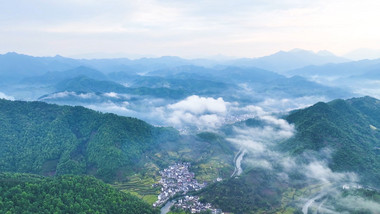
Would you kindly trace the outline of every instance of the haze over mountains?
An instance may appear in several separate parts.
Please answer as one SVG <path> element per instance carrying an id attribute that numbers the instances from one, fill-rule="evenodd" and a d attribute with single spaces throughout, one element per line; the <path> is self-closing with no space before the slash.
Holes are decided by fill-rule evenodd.
<path id="1" fill-rule="evenodd" d="M 0 179 L 15 178 L 15 183 L 6 183 L 0 188 L 7 189 L 0 196 L 0 204 L 6 204 L 6 211 L 17 211 L 24 205 L 26 210 L 34 210 L 38 203 L 20 203 L 18 199 L 4 200 L 12 192 L 26 192 L 26 194 L 14 194 L 22 201 L 29 201 L 29 195 L 36 195 L 33 185 L 45 188 L 43 201 L 51 195 L 56 204 L 60 204 L 61 185 L 77 191 L 88 206 L 75 205 L 78 212 L 102 208 L 88 202 L 93 189 L 99 189 L 116 201 L 124 199 L 141 208 L 153 213 L 159 212 L 150 206 L 167 192 L 162 192 L 159 183 L 162 170 L 176 163 L 189 162 L 196 179 L 210 184 L 200 191 L 188 193 L 226 212 L 243 213 L 363 213 L 376 213 L 380 205 L 379 181 L 380 111 L 379 90 L 377 86 L 380 81 L 380 59 L 354 61 L 334 55 L 326 51 L 314 52 L 295 49 L 288 52 L 281 51 L 261 58 L 216 60 L 206 59 L 183 59 L 179 57 L 144 58 L 135 60 L 125 59 L 75 59 L 58 56 L 52 57 L 36 57 L 13 53 L 0 55 L 0 152 L 0 173 Z M 89 188 L 73 188 L 68 180 L 77 180 Z M 61 210 L 75 209 L 62 205 L 56 205 Z M 120 191 L 130 192 L 137 197 L 124 195 Z M 122 209 L 113 203 L 108 209 Z M 119 190 L 111 189 L 102 182 L 110 184 Z M 46 190 L 55 184 L 56 190 Z M 56 208 L 46 206 L 46 211 Z M 96 178 L 82 177 L 90 175 Z"/>
<path id="2" fill-rule="evenodd" d="M 144 58 L 132 60 L 126 58 L 106 59 L 75 59 L 63 57 L 58 55 L 54 57 L 34 57 L 13 52 L 6 53 L 1 55 L 0 61 L 3 65 L 2 72 L 11 71 L 19 73 L 17 74 L 32 75 L 41 74 L 48 71 L 62 71 L 81 66 L 87 66 L 105 73 L 127 70 L 131 70 L 138 73 L 143 73 L 154 70 L 177 67 L 184 65 L 192 65 L 208 67 L 212 67 L 218 65 L 232 66 L 257 67 L 265 70 L 269 70 L 277 72 L 281 72 L 298 68 L 304 67 L 308 65 L 321 65 L 329 63 L 339 63 L 351 61 L 351 60 L 337 56 L 327 51 L 320 51 L 316 53 L 300 49 L 294 49 L 288 52 L 282 51 L 278 52 L 271 55 L 257 58 L 248 58 L 224 60 L 200 59 L 183 59 L 179 57 L 174 57 L 166 56 L 158 58 Z"/>

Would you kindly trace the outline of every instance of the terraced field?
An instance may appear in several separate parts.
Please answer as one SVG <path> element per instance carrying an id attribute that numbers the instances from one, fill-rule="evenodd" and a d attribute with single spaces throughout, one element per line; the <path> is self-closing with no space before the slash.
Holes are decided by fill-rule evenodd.
<path id="1" fill-rule="evenodd" d="M 116 183 L 111 186 L 113 186 L 118 189 L 125 192 L 128 192 L 142 199 L 147 202 L 147 203 L 152 204 L 156 201 L 157 201 L 157 197 L 160 191 L 160 187 L 153 187 L 152 185 L 159 182 L 160 177 L 145 177 L 141 175 L 137 174 L 134 175 L 127 178 L 129 179 L 125 182 L 120 183 Z"/>

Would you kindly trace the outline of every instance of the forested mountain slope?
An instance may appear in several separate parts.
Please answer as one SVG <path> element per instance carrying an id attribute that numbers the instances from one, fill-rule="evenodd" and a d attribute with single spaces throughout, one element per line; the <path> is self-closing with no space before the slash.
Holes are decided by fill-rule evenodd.
<path id="1" fill-rule="evenodd" d="M 350 171 L 355 172 L 367 181 L 371 181 L 372 184 L 379 184 L 380 180 L 380 132 L 378 128 L 380 125 L 380 101 L 370 97 L 365 97 L 361 98 L 355 98 L 347 100 L 337 100 L 327 103 L 318 103 L 308 108 L 296 111 L 290 114 L 286 119 L 289 123 L 293 123 L 297 131 L 296 135 L 291 139 L 285 142 L 280 145 L 281 149 L 292 154 L 300 154 L 305 151 L 310 150 L 318 151 L 324 148 L 331 150 L 332 154 L 332 159 L 329 164 L 330 168 L 336 171 Z"/>
<path id="2" fill-rule="evenodd" d="M 37 102 L 11 101 L 0 99 L 0 171 L 19 172 L 25 172 L 46 175 L 79 174 L 90 174 L 107 181 L 119 179 L 128 174 L 132 173 L 138 169 L 137 163 L 139 162 L 141 155 L 169 137 L 175 138 L 178 134 L 176 130 L 165 128 L 157 128 L 135 118 L 122 117 L 112 114 L 104 114 L 81 107 L 61 106 Z"/>
<path id="3" fill-rule="evenodd" d="M 3 213 L 120 213 L 127 214 L 144 213 L 148 214 L 159 213 L 159 211 L 154 209 L 149 205 L 132 195 L 119 191 L 104 183 L 92 177 L 86 176 L 81 176 L 67 175 L 54 178 L 50 178 L 28 174 L 0 173 L 0 212 Z"/>

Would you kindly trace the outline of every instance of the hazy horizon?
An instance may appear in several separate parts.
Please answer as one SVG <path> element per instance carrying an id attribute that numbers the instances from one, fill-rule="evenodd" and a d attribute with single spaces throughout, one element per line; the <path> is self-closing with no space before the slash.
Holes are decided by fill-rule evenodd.
<path id="1" fill-rule="evenodd" d="M 318 50 L 316 51 L 299 48 L 294 48 L 287 50 L 279 50 L 269 54 L 251 57 L 226 55 L 221 54 L 209 55 L 204 55 L 196 57 L 183 56 L 177 55 L 165 55 L 143 54 L 136 54 L 114 53 L 89 53 L 70 55 L 64 55 L 59 53 L 53 54 L 48 54 L 36 55 L 22 52 L 12 51 L 0 52 L 0 55 L 11 53 L 16 53 L 22 55 L 26 55 L 36 57 L 54 57 L 58 56 L 75 59 L 86 59 L 90 60 L 95 59 L 109 59 L 126 58 L 132 60 L 136 60 L 146 58 L 176 57 L 178 57 L 189 60 L 203 59 L 214 60 L 218 61 L 239 59 L 246 58 L 254 59 L 273 55 L 280 52 L 290 52 L 298 50 L 307 51 L 316 54 L 323 52 L 327 52 L 332 54 L 335 56 L 345 58 L 352 61 L 368 59 L 376 59 L 380 58 L 380 50 L 366 49 L 362 48 L 351 51 L 342 55 L 339 55 L 328 50 Z"/>
<path id="2" fill-rule="evenodd" d="M 316 51 L 321 50 L 328 50 L 339 56 L 350 56 L 356 59 L 362 54 L 365 58 L 380 57 L 380 31 L 376 28 L 380 15 L 378 11 L 380 3 L 374 0 L 354 1 L 332 1 L 323 0 L 311 1 L 289 0 L 284 1 L 240 0 L 232 2 L 228 1 L 182 1 L 162 0 L 124 1 L 116 0 L 111 2 L 102 0 L 96 1 L 23 1 L 3 2 L 0 11 L 2 15 L 0 22 L 0 52 L 4 53 L 13 51 L 36 56 L 46 56 L 59 55 L 78 58 L 98 58 L 121 57 L 138 58 L 142 56 L 179 56 L 185 58 L 201 58 L 218 55 L 250 58 L 264 56 L 283 50 L 290 50 L 294 48 Z"/>

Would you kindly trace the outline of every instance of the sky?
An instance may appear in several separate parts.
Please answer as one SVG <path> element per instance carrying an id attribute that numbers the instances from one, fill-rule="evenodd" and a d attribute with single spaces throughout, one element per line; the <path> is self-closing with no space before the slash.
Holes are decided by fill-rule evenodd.
<path id="1" fill-rule="evenodd" d="M 380 53 L 380 29 L 377 24 L 380 19 L 380 1 L 376 0 L 230 0 L 38 0 L 20 0 L 14 1 L 0 0 L 0 53 L 15 52 L 39 56 L 53 56 L 57 54 L 65 56 L 78 57 L 111 57 L 124 56 L 128 57 L 173 55 L 188 58 L 204 57 L 218 55 L 241 57 L 257 57 L 271 54 L 280 50 L 287 50 L 298 48 L 316 51 L 321 50 L 328 50 L 338 55 L 343 55 L 357 49 Z"/>

